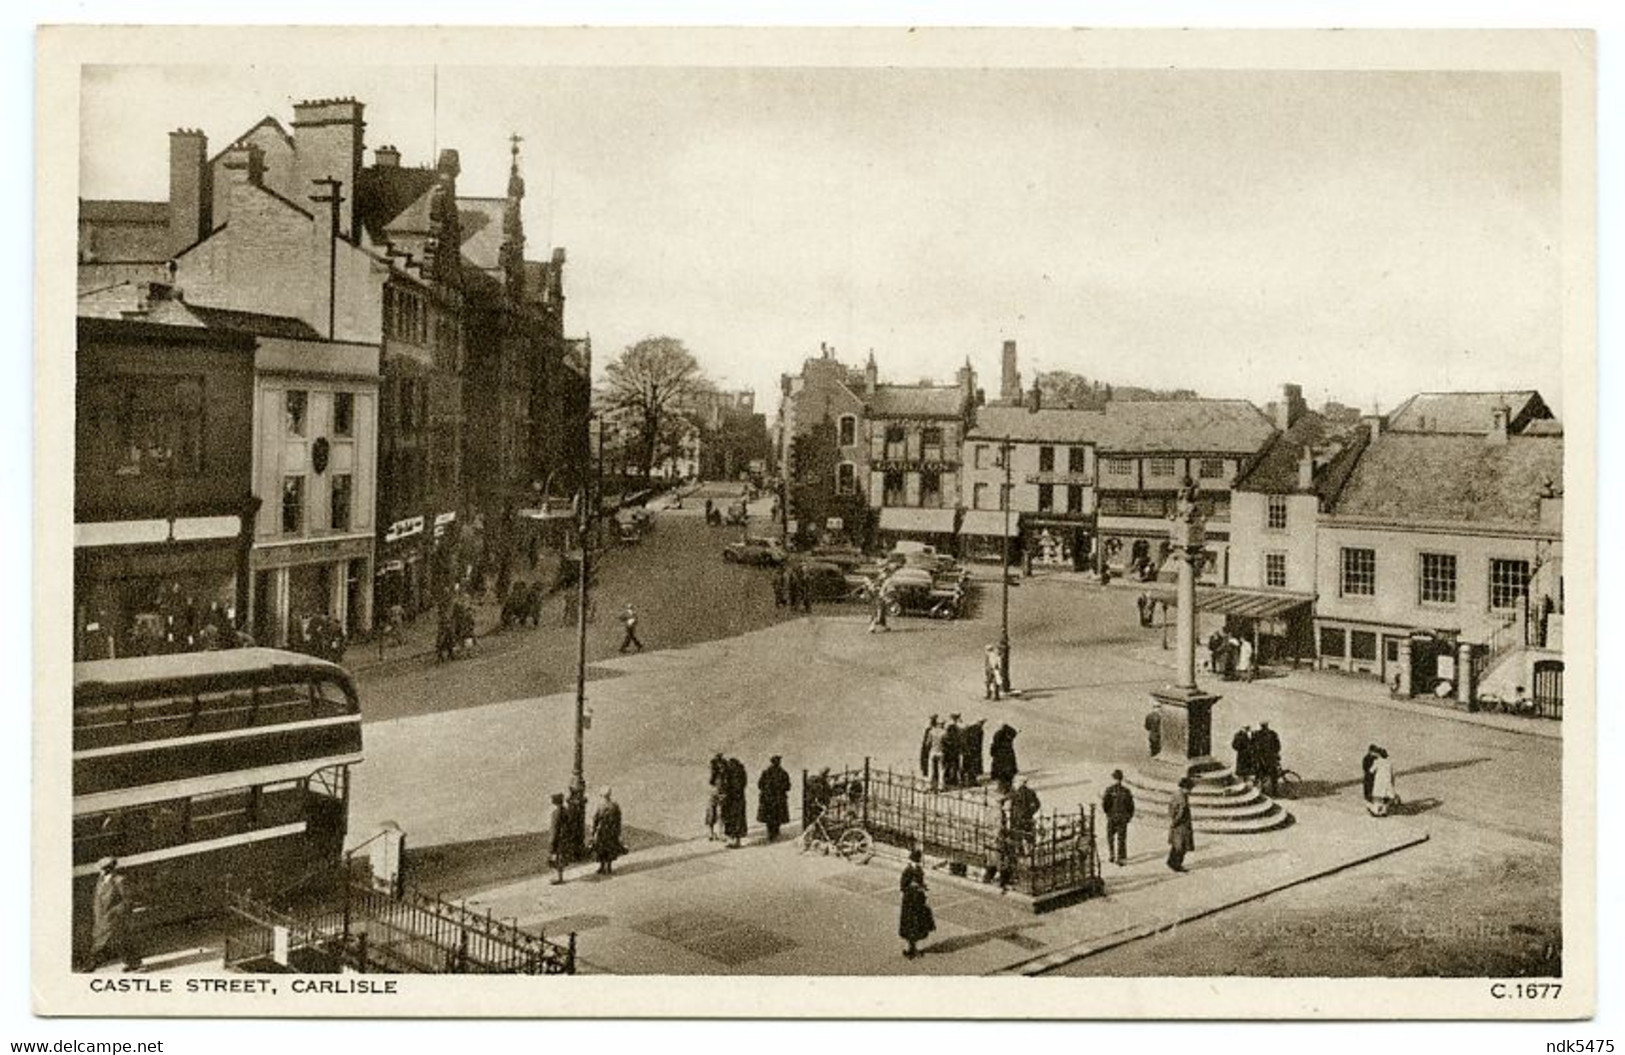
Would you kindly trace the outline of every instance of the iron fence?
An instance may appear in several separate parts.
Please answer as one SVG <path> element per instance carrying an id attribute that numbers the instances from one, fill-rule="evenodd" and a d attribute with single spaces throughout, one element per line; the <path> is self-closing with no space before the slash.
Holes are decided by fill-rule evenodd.
<path id="1" fill-rule="evenodd" d="M 1041 810 L 1029 825 L 1012 816 L 1003 792 L 993 785 L 933 791 L 928 781 L 914 773 L 875 768 L 867 759 L 862 768 L 845 768 L 812 778 L 803 772 L 802 805 L 804 822 L 825 812 L 832 826 L 861 825 L 879 842 L 905 849 L 918 847 L 930 855 L 990 877 L 1003 873 L 1003 882 L 1021 893 L 1045 899 L 1074 894 L 1090 896 L 1103 891 L 1095 835 L 1095 807 L 1080 805 L 1073 810 Z"/>

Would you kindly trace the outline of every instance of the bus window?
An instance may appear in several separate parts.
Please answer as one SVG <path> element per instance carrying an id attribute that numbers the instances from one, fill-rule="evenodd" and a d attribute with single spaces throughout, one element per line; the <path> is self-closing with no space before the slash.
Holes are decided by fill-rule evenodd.
<path id="1" fill-rule="evenodd" d="M 126 855 L 123 817 L 114 811 L 76 816 L 73 823 L 73 859 L 76 864 L 91 863 L 103 857 Z"/>
<path id="2" fill-rule="evenodd" d="M 328 678 L 318 677 L 315 681 L 315 689 L 318 701 L 318 710 L 321 716 L 326 717 L 339 716 L 354 713 L 356 709 L 344 686 L 338 682 Z"/>
<path id="3" fill-rule="evenodd" d="M 257 827 L 273 827 L 295 822 L 303 817 L 305 806 L 305 787 L 302 781 L 291 780 L 262 786 L 259 790 L 258 810 L 256 821 Z"/>
<path id="4" fill-rule="evenodd" d="M 198 795 L 191 800 L 188 834 L 191 841 L 201 841 L 239 833 L 251 827 L 250 817 L 251 789 L 244 788 Z"/>
<path id="5" fill-rule="evenodd" d="M 310 718 L 311 704 L 309 684 L 301 682 L 258 686 L 255 690 L 256 702 L 255 724 L 263 726 L 304 720 Z"/>

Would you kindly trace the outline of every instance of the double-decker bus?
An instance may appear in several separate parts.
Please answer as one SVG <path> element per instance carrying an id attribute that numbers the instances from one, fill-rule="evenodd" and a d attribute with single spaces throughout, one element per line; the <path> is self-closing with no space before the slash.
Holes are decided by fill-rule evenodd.
<path id="1" fill-rule="evenodd" d="M 268 898 L 335 875 L 342 859 L 347 824 L 350 766 L 361 761 L 361 712 L 353 681 L 343 667 L 304 655 L 262 648 L 80 662 L 74 665 L 72 746 L 74 923 L 76 949 L 88 940 L 91 901 L 99 859 L 118 858 L 149 926 L 218 910 L 231 890 Z"/>

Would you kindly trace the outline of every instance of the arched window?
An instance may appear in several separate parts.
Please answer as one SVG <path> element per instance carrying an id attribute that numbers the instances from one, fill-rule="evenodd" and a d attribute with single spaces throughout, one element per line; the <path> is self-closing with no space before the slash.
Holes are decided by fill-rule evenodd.
<path id="1" fill-rule="evenodd" d="M 856 442 L 856 428 L 857 420 L 855 415 L 847 414 L 839 416 L 839 445 L 845 447 L 854 446 Z"/>

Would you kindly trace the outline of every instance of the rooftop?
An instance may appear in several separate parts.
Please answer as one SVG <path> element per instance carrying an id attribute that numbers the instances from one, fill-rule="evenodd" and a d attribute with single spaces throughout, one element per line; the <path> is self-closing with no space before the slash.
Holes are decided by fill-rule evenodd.
<path id="1" fill-rule="evenodd" d="M 956 386 L 902 385 L 882 384 L 876 386 L 875 392 L 866 399 L 870 416 L 878 417 L 931 417 L 956 418 L 960 416 L 966 399 L 964 389 Z"/>
<path id="2" fill-rule="evenodd" d="M 1260 457 L 1237 478 L 1234 489 L 1269 494 L 1289 494 L 1299 492 L 1299 468 L 1305 452 L 1309 451 L 1315 459 L 1316 470 L 1314 482 L 1318 485 L 1329 484 L 1330 468 L 1340 452 L 1348 448 L 1352 439 L 1362 434 L 1362 430 L 1351 430 L 1349 426 L 1335 424 L 1316 411 L 1305 411 L 1285 433 L 1278 433 Z"/>
<path id="3" fill-rule="evenodd" d="M 1390 415 L 1388 428 L 1395 432 L 1458 433 L 1484 435 L 1490 431 L 1495 409 L 1506 406 L 1513 431 L 1521 431 L 1523 425 L 1534 420 L 1551 418 L 1552 414 L 1536 390 L 1509 390 L 1474 392 L 1433 392 L 1419 393 L 1409 398 Z"/>
<path id="4" fill-rule="evenodd" d="M 1504 443 L 1489 443 L 1483 436 L 1454 433 L 1386 432 L 1375 439 L 1358 458 L 1331 510 L 1336 515 L 1483 525 L 1536 526 L 1540 523 L 1540 499 L 1543 492 L 1563 487 L 1563 442 L 1560 436 L 1511 435 Z"/>

